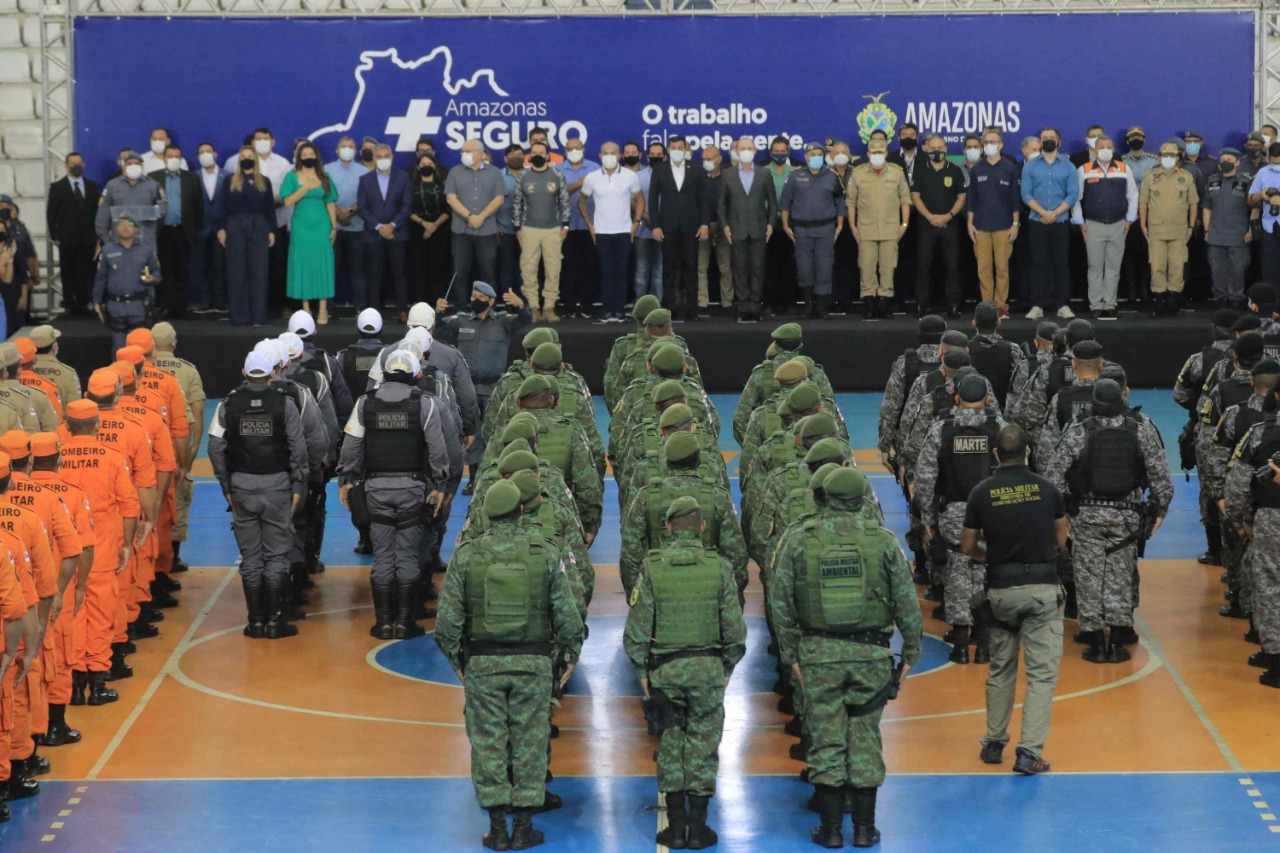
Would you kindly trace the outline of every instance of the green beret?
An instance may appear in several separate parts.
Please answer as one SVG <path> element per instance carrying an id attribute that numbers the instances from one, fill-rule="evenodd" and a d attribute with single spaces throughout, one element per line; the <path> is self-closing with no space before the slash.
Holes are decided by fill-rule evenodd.
<path id="1" fill-rule="evenodd" d="M 765 354 L 767 359 L 771 359 L 775 357 L 778 352 L 777 348 L 775 344 L 771 342 L 767 348 Z"/>
<path id="2" fill-rule="evenodd" d="M 700 443 L 693 433 L 679 432 L 667 437 L 664 447 L 665 459 L 669 462 L 680 462 L 688 459 L 700 453 Z"/>
<path id="3" fill-rule="evenodd" d="M 677 398 L 681 398 L 685 397 L 685 390 L 681 384 L 675 380 L 666 380 L 656 385 L 652 393 L 652 398 L 655 403 L 664 403 Z"/>
<path id="4" fill-rule="evenodd" d="M 666 344 L 654 349 L 650 354 L 650 362 L 661 373 L 671 375 L 681 373 L 685 366 L 685 356 L 678 346 Z"/>
<path id="5" fill-rule="evenodd" d="M 522 340 L 522 346 L 527 351 L 535 350 L 539 346 L 545 343 L 559 343 L 559 337 L 558 332 L 553 328 L 549 327 L 537 327 L 529 331 Z"/>
<path id="6" fill-rule="evenodd" d="M 504 516 L 513 512 L 521 503 L 520 489 L 514 484 L 507 481 L 499 481 L 490 486 L 485 495 L 484 504 L 484 511 L 489 518 Z"/>
<path id="7" fill-rule="evenodd" d="M 841 442 L 833 438 L 823 438 L 811 447 L 804 458 L 805 465 L 819 462 L 840 461 L 845 460 L 845 451 Z"/>
<path id="8" fill-rule="evenodd" d="M 509 454 L 517 452 L 532 452 L 532 446 L 527 438 L 515 438 L 505 446 L 498 459 L 503 458 Z"/>
<path id="9" fill-rule="evenodd" d="M 794 384 L 808 379 L 809 375 L 807 367 L 797 359 L 792 359 L 784 362 L 776 368 L 773 375 L 775 380 L 784 384 Z"/>
<path id="10" fill-rule="evenodd" d="M 816 369 L 816 365 L 813 359 L 806 355 L 799 355 L 792 358 L 791 360 L 802 364 L 805 368 L 808 376 L 811 377 L 815 374 Z"/>
<path id="11" fill-rule="evenodd" d="M 649 327 L 665 326 L 671 323 L 672 319 L 670 310 L 661 308 L 657 308 L 644 316 L 643 325 Z"/>
<path id="12" fill-rule="evenodd" d="M 822 487 L 829 498 L 846 499 L 857 499 L 865 497 L 869 490 L 869 484 L 865 475 L 856 468 L 848 467 L 841 467 L 829 474 L 823 482 Z"/>
<path id="13" fill-rule="evenodd" d="M 833 462 L 829 462 L 822 465 L 811 477 L 809 481 L 809 486 L 810 490 L 817 490 L 823 488 L 823 483 L 826 477 L 832 472 L 841 467 L 838 463 Z"/>
<path id="14" fill-rule="evenodd" d="M 801 325 L 793 322 L 789 322 L 781 325 L 774 330 L 771 334 L 771 338 L 776 341 L 802 340 L 803 334 Z"/>
<path id="15" fill-rule="evenodd" d="M 508 481 L 518 486 L 521 502 L 526 503 L 541 493 L 541 484 L 537 473 L 533 470 L 526 469 L 515 472 Z"/>
<path id="16" fill-rule="evenodd" d="M 683 403 L 676 403 L 664 410 L 659 420 L 660 429 L 680 428 L 692 422 L 694 418 L 690 407 Z"/>
<path id="17" fill-rule="evenodd" d="M 536 420 L 531 417 L 523 418 L 515 416 L 507 423 L 501 435 L 501 442 L 505 446 L 517 439 L 524 439 L 531 442 L 535 441 L 538 433 Z"/>
<path id="18" fill-rule="evenodd" d="M 518 450 L 513 452 L 503 454 L 498 463 L 498 470 L 500 474 L 509 476 L 518 471 L 525 470 L 537 469 L 538 465 L 537 457 L 532 452 L 523 450 Z"/>
<path id="19" fill-rule="evenodd" d="M 668 521 L 700 511 L 700 506 L 695 498 L 687 496 L 682 496 L 675 499 L 668 508 L 666 514 L 666 518 Z"/>
<path id="20" fill-rule="evenodd" d="M 818 413 L 807 417 L 801 420 L 800 433 L 802 438 L 825 438 L 837 435 L 837 428 L 834 420 L 828 413 Z"/>
<path id="21" fill-rule="evenodd" d="M 558 344 L 550 342 L 538 344 L 532 355 L 531 362 L 534 367 L 542 369 L 549 369 L 558 368 L 563 360 L 562 350 Z"/>
<path id="22" fill-rule="evenodd" d="M 661 307 L 661 302 L 657 297 L 650 294 L 647 294 L 637 299 L 633 306 L 632 313 L 632 317 L 638 321 L 644 321 L 650 313 Z"/>
<path id="23" fill-rule="evenodd" d="M 524 379 L 517 392 L 517 400 L 523 400 L 551 390 L 551 381 L 546 377 L 538 374 L 534 374 Z"/>
<path id="24" fill-rule="evenodd" d="M 820 394 L 817 386 L 806 380 L 794 388 L 785 398 L 790 411 L 801 411 L 812 408 L 821 402 Z"/>

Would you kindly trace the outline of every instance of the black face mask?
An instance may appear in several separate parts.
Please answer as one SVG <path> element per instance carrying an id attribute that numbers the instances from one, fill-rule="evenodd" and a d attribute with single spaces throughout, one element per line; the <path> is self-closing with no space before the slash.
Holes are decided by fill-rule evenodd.
<path id="1" fill-rule="evenodd" d="M 434 176 L 435 172 L 434 167 L 428 166 L 419 167 L 418 172 L 423 177 L 430 177 Z"/>
<path id="2" fill-rule="evenodd" d="M 474 313 L 478 314 L 489 308 L 491 303 L 486 299 L 471 299 L 470 306 Z"/>
<path id="3" fill-rule="evenodd" d="M 247 172 L 251 172 L 253 169 L 255 161 L 251 158 L 244 158 L 239 160 L 239 165 L 242 171 Z"/>
<path id="4" fill-rule="evenodd" d="M 1220 171 L 1225 175 L 1230 175 L 1234 173 L 1236 169 L 1236 163 L 1220 163 Z"/>
<path id="5" fill-rule="evenodd" d="M 1134 140 L 1129 140 L 1128 145 L 1130 151 L 1135 152 L 1140 151 L 1143 149 L 1145 142 L 1143 139 L 1132 139 Z"/>
<path id="6" fill-rule="evenodd" d="M 532 155 L 530 158 L 530 164 L 535 168 L 540 169 L 546 166 L 547 162 L 547 157 L 540 155 Z"/>
<path id="7" fill-rule="evenodd" d="M 374 159 L 374 153 L 372 149 L 365 149 L 361 151 L 361 160 L 364 162 L 372 162 Z"/>
<path id="8" fill-rule="evenodd" d="M 787 162 L 788 158 L 788 154 L 771 154 L 771 161 L 775 164 L 781 165 Z"/>
<path id="9" fill-rule="evenodd" d="M 632 167 L 638 165 L 640 161 L 640 157 L 637 155 L 628 155 L 622 158 L 625 166 Z"/>
<path id="10" fill-rule="evenodd" d="M 81 165 L 70 166 L 68 171 L 72 176 L 77 178 L 83 175 L 85 166 Z"/>
<path id="11" fill-rule="evenodd" d="M 652 166 L 656 166 L 662 164 L 667 159 L 663 156 L 652 157 L 652 155 L 649 159 L 649 164 Z"/>
<path id="12" fill-rule="evenodd" d="M 900 146 L 905 151 L 912 151 L 917 147 L 918 141 L 916 137 L 904 137 L 900 139 Z"/>
<path id="13" fill-rule="evenodd" d="M 1057 140 L 1052 139 L 1041 140 L 1041 150 L 1045 153 L 1053 153 L 1057 151 L 1058 145 Z"/>
<path id="14" fill-rule="evenodd" d="M 934 151 L 929 153 L 930 160 L 934 162 L 942 162 L 945 158 L 945 152 Z"/>
<path id="15" fill-rule="evenodd" d="M 318 159 L 313 157 L 306 158 L 302 158 L 299 162 L 302 167 L 315 169 L 318 164 Z"/>
<path id="16" fill-rule="evenodd" d="M 775 340 L 774 342 L 777 348 L 778 349 L 786 351 L 794 351 L 800 348 L 802 341 L 799 339 L 787 339 L 783 340 Z"/>
<path id="17" fill-rule="evenodd" d="M 0 244 L 6 243 L 8 240 L 8 235 L 7 231 L 0 231 Z"/>

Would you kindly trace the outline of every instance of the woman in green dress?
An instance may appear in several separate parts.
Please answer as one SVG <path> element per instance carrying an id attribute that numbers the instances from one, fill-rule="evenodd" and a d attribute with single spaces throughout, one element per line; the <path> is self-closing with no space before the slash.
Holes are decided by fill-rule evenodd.
<path id="1" fill-rule="evenodd" d="M 294 207 L 291 221 L 287 279 L 287 296 L 302 301 L 302 310 L 311 312 L 310 300 L 319 299 L 318 325 L 328 324 L 327 302 L 334 294 L 334 258 L 332 245 L 337 233 L 336 207 L 337 191 L 323 167 L 314 146 L 308 142 L 299 146 L 295 159 L 295 168 L 283 178 L 280 193 L 284 205 Z"/>

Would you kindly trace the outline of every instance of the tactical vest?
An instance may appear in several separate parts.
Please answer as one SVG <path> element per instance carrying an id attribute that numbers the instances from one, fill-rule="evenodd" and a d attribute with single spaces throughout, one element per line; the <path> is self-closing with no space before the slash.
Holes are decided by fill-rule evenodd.
<path id="1" fill-rule="evenodd" d="M 1237 408 L 1233 424 L 1233 438 L 1228 444 L 1224 445 L 1219 441 L 1219 446 L 1225 446 L 1229 450 L 1233 449 L 1235 443 L 1245 436 L 1253 425 L 1261 422 L 1267 417 L 1265 413 L 1246 404 L 1241 404 Z"/>
<path id="2" fill-rule="evenodd" d="M 328 360 L 326 351 L 322 348 L 316 347 L 311 355 L 307 356 L 301 363 L 301 367 L 315 371 L 323 375 L 328 382 L 332 384 L 332 371 Z"/>
<path id="3" fill-rule="evenodd" d="M 510 523 L 489 529 L 485 536 L 472 540 L 475 560 L 469 560 L 466 584 L 467 633 L 469 641 L 511 644 L 550 642 L 551 638 L 549 579 L 547 575 L 543 539 Z"/>
<path id="4" fill-rule="evenodd" d="M 781 523 L 777 528 L 769 532 L 770 539 L 775 539 L 781 536 L 782 532 L 806 516 L 813 514 L 817 509 L 812 490 L 806 485 L 795 488 L 789 488 L 787 494 L 779 508 Z"/>
<path id="5" fill-rule="evenodd" d="M 275 379 L 270 382 L 271 388 L 281 391 L 288 399 L 292 401 L 300 415 L 305 406 L 306 395 L 305 390 L 301 385 L 289 379 Z"/>
<path id="6" fill-rule="evenodd" d="M 1138 435 L 1140 425 L 1136 419 L 1125 417 L 1120 427 L 1104 427 L 1095 415 L 1083 421 L 1087 439 L 1082 452 L 1067 474 L 1067 481 L 1071 491 L 1075 496 L 1119 500 L 1126 499 L 1132 492 L 1145 486 L 1147 481 L 1145 462 Z"/>
<path id="7" fill-rule="evenodd" d="M 951 418 L 942 426 L 939 460 L 939 481 L 936 492 L 941 503 L 966 502 L 972 489 L 991 475 L 995 464 L 992 452 L 1000 428 L 994 416 L 990 416 L 979 426 L 959 426 Z"/>
<path id="8" fill-rule="evenodd" d="M 1046 400 L 1051 399 L 1065 387 L 1072 384 L 1075 379 L 1074 369 L 1072 365 L 1070 356 L 1066 355 L 1052 357 L 1046 368 L 1047 374 L 1046 387 L 1047 391 Z"/>
<path id="9" fill-rule="evenodd" d="M 1226 352 L 1218 347 L 1208 346 L 1201 350 L 1201 364 L 1200 387 L 1194 388 L 1195 398 L 1192 409 L 1194 411 L 1200 400 L 1204 381 L 1210 376 L 1216 365 L 1226 357 Z"/>
<path id="10" fill-rule="evenodd" d="M 1202 424 L 1215 426 L 1223 413 L 1232 406 L 1245 402 L 1253 394 L 1251 376 L 1229 377 L 1217 383 L 1217 394 L 1218 402 L 1215 409 L 1212 395 L 1205 395 L 1200 406 Z"/>
<path id="11" fill-rule="evenodd" d="M 569 463 L 572 432 L 567 420 L 561 415 L 555 414 L 553 410 L 542 410 L 552 412 L 551 416 L 546 418 L 538 417 L 537 455 L 540 459 L 544 459 L 563 473 L 572 474 L 566 470 Z"/>
<path id="12" fill-rule="evenodd" d="M 1274 415 L 1270 415 L 1260 428 L 1262 432 L 1260 441 L 1250 456 L 1237 460 L 1237 464 L 1247 464 L 1253 469 L 1267 469 L 1267 463 L 1276 453 L 1280 453 L 1280 427 Z M 1265 474 L 1261 477 L 1255 476 L 1251 478 L 1251 500 L 1256 508 L 1280 508 L 1280 486 L 1275 483 L 1272 477 Z"/>
<path id="13" fill-rule="evenodd" d="M 339 362 L 346 384 L 353 395 L 358 395 L 364 392 L 368 384 L 369 372 L 376 363 L 381 351 L 381 346 L 377 349 L 366 349 L 356 345 L 352 345 L 343 350 L 339 358 Z"/>
<path id="14" fill-rule="evenodd" d="M 578 392 L 573 381 L 562 374 L 558 374 L 552 377 L 556 382 L 559 388 L 559 397 L 555 409 L 562 414 L 571 418 L 575 416 L 583 402 L 583 398 Z"/>
<path id="15" fill-rule="evenodd" d="M 954 398 L 955 394 L 953 388 L 949 382 L 945 382 L 933 388 L 930 394 L 932 405 L 932 418 L 936 419 L 950 416 L 955 406 Z"/>
<path id="16" fill-rule="evenodd" d="M 678 497 L 687 496 L 692 497 L 697 501 L 706 527 L 701 537 L 705 547 L 714 548 L 719 540 L 719 526 L 716 510 L 716 484 L 713 479 L 694 474 L 681 476 L 667 471 L 665 476 L 653 479 L 645 487 L 647 512 L 646 521 L 649 548 L 659 548 L 669 543 L 670 535 L 666 528 L 666 514 L 669 507 Z"/>
<path id="17" fill-rule="evenodd" d="M 1058 392 L 1055 415 L 1060 433 L 1075 418 L 1082 420 L 1090 416 L 1092 412 L 1093 383 L 1086 385 L 1069 385 Z"/>
<path id="18" fill-rule="evenodd" d="M 798 620 L 802 630 L 844 634 L 866 631 L 886 630 L 893 625 L 888 574 L 884 564 L 879 526 L 875 522 L 850 513 L 841 513 L 837 532 L 822 530 L 822 522 L 836 513 L 825 512 L 803 521 L 805 565 L 794 581 Z"/>
<path id="19" fill-rule="evenodd" d="M 719 606 L 721 571 L 717 554 L 694 543 L 681 540 L 662 550 L 651 550 L 648 555 L 648 574 L 654 598 L 654 620 L 651 652 L 656 656 L 684 650 L 718 648 L 721 644 Z"/>
<path id="20" fill-rule="evenodd" d="M 940 361 L 926 361 L 921 359 L 916 348 L 909 348 L 904 351 L 904 379 L 903 388 L 909 391 L 923 371 L 937 371 L 940 366 Z M 901 407 L 897 413 L 897 418 L 900 419 L 902 412 Z M 905 407 L 906 394 L 903 396 L 903 407 Z"/>
<path id="21" fill-rule="evenodd" d="M 1273 325 L 1272 331 L 1262 336 L 1264 353 L 1263 357 L 1269 359 L 1280 359 L 1280 331 L 1276 331 L 1277 327 Z"/>
<path id="22" fill-rule="evenodd" d="M 228 444 L 228 462 L 232 473 L 268 474 L 289 472 L 289 450 L 285 422 L 285 407 L 289 405 L 284 392 L 275 388 L 252 387 L 246 382 L 230 393 L 225 401 L 223 413 L 226 439 Z"/>
<path id="23" fill-rule="evenodd" d="M 364 468 L 367 476 L 396 473 L 420 476 L 426 458 L 426 443 L 421 424 L 421 390 L 413 387 L 406 399 L 394 402 L 379 399 L 373 391 L 365 395 L 363 408 L 364 440 Z"/>
<path id="24" fill-rule="evenodd" d="M 773 433 L 757 452 L 755 458 L 755 464 L 765 473 L 801 458 L 805 455 L 806 451 L 803 447 L 796 447 L 794 439 L 795 435 L 794 425 L 783 427 Z"/>
<path id="25" fill-rule="evenodd" d="M 318 403 L 327 387 L 322 374 L 314 370 L 301 366 L 288 378 L 306 388 L 310 391 L 312 396 Z"/>
<path id="26" fill-rule="evenodd" d="M 975 336 L 967 345 L 973 367 L 991 384 L 996 399 L 1004 406 L 1012 378 L 1014 362 L 1010 344 L 982 336 Z"/>

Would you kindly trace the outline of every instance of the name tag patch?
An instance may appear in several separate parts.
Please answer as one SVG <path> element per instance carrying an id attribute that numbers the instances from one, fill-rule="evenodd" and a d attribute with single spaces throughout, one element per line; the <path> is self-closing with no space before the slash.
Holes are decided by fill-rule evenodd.
<path id="1" fill-rule="evenodd" d="M 244 416 L 240 418 L 239 431 L 240 436 L 261 437 L 272 437 L 274 434 L 272 417 Z"/>
<path id="2" fill-rule="evenodd" d="M 379 430 L 406 430 L 410 428 L 407 413 L 402 411 L 392 411 L 390 412 L 380 412 L 376 413 L 376 428 Z"/>
<path id="3" fill-rule="evenodd" d="M 953 440 L 953 453 L 958 454 L 987 454 L 989 451 L 987 435 L 979 436 L 956 436 Z"/>
<path id="4" fill-rule="evenodd" d="M 862 577 L 862 568 L 860 560 L 854 555 L 844 555 L 840 556 L 822 557 L 819 564 L 820 577 L 825 580 L 830 579 L 837 579 L 858 578 Z"/>

